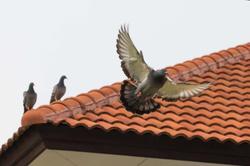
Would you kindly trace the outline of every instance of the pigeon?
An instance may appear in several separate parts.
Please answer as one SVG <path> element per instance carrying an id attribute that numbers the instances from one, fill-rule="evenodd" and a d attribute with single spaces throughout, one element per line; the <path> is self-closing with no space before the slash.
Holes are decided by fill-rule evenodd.
<path id="1" fill-rule="evenodd" d="M 36 103 L 37 97 L 36 91 L 35 93 L 33 86 L 34 88 L 34 84 L 32 81 L 29 85 L 29 86 L 28 90 L 23 92 L 23 99 L 24 97 L 23 101 L 24 113 L 33 108 L 34 104 Z"/>
<path id="2" fill-rule="evenodd" d="M 64 84 L 64 79 L 67 79 L 67 77 L 63 75 L 63 77 L 62 75 L 58 83 L 54 86 L 51 97 L 50 102 L 51 103 L 55 101 L 60 100 L 62 98 L 66 91 L 66 88 Z"/>
<path id="3" fill-rule="evenodd" d="M 159 108 L 160 108 L 160 104 L 155 101 L 155 98 L 160 98 L 164 100 L 171 101 L 175 101 L 181 99 L 189 98 L 193 96 L 197 95 L 209 87 L 210 83 L 197 84 L 183 83 L 177 83 L 172 80 L 165 69 L 156 70 L 148 66 L 144 59 L 142 51 L 138 51 L 133 43 L 129 34 L 128 27 L 124 25 L 120 28 L 119 32 L 116 46 L 118 55 L 121 60 L 121 65 L 122 69 L 125 74 L 129 79 L 123 81 L 121 86 L 120 93 L 120 99 L 126 109 L 127 110 L 134 113 L 139 114 L 149 113 Z"/>

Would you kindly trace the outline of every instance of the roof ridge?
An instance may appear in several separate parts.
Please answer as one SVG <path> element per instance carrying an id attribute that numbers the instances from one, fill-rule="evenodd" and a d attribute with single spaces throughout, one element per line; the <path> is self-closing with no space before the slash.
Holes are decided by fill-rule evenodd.
<path id="1" fill-rule="evenodd" d="M 217 52 L 211 53 L 211 54 L 185 61 L 182 63 L 177 64 L 173 66 L 167 67 L 166 68 L 172 79 L 176 81 L 180 81 L 187 80 L 191 76 L 204 73 L 204 72 L 222 67 L 228 64 L 231 64 L 239 62 L 242 60 L 245 60 L 250 59 L 250 43 L 247 43 L 243 45 L 239 45 L 235 47 L 232 47 L 226 50 L 224 50 Z"/>

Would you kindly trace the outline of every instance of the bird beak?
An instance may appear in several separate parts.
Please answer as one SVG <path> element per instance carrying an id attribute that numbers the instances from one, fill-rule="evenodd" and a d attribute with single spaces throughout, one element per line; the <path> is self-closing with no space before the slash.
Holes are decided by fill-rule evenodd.
<path id="1" fill-rule="evenodd" d="M 174 81 L 168 76 L 166 76 L 167 79 L 171 81 Z"/>
<path id="2" fill-rule="evenodd" d="M 169 81 L 173 82 L 173 81 L 168 75 L 167 71 L 165 72 L 165 76 Z"/>

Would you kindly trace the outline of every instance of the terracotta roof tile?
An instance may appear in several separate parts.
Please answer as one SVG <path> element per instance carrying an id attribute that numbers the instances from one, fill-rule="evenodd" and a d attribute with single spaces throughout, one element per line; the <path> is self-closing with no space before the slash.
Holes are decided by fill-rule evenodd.
<path id="1" fill-rule="evenodd" d="M 167 135 L 174 138 L 180 136 L 190 139 L 197 137 L 205 141 L 216 140 L 220 142 L 229 141 L 237 143 L 250 142 L 250 49 L 250 43 L 242 45 L 198 58 L 170 67 L 166 68 L 170 76 L 177 81 L 183 80 L 196 83 L 211 82 L 211 87 L 199 96 L 186 100 L 174 102 L 169 102 L 156 99 L 163 106 L 154 112 L 140 116 L 126 111 L 119 100 L 120 83 L 116 83 L 109 86 L 105 86 L 99 89 L 93 90 L 87 93 L 83 93 L 75 97 L 68 98 L 61 102 L 57 102 L 50 105 L 45 105 L 33 110 L 27 111 L 22 118 L 22 126 L 28 126 L 40 123 L 65 123 L 72 127 L 81 126 L 91 129 L 97 127 L 106 131 L 115 130 L 123 132 L 133 131 L 138 134 L 150 133 L 156 135 Z M 10 146 L 19 136 L 24 131 L 18 131 L 2 148 L 0 153 Z"/>
<path id="2" fill-rule="evenodd" d="M 12 137 L 13 138 L 8 139 L 7 143 L 3 144 L 0 149 L 0 156 L 10 147 L 12 146 L 15 141 L 19 139 L 19 137 L 30 127 L 25 126 L 27 127 L 19 127 L 17 131 L 18 132 L 15 132 Z"/>

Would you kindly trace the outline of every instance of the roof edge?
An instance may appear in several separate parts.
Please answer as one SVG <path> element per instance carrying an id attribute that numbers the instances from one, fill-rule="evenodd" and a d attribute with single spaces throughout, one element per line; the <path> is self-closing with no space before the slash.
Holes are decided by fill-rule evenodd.
<path id="1" fill-rule="evenodd" d="M 178 81 L 183 81 L 194 75 L 201 74 L 207 71 L 216 69 L 221 67 L 227 64 L 231 64 L 240 62 L 241 60 L 245 60 L 250 59 L 250 42 L 245 44 L 234 47 L 228 48 L 228 49 L 217 52 L 211 53 L 211 54 L 200 57 L 180 63 L 170 67 L 166 67 L 166 69 L 173 80 Z"/>

